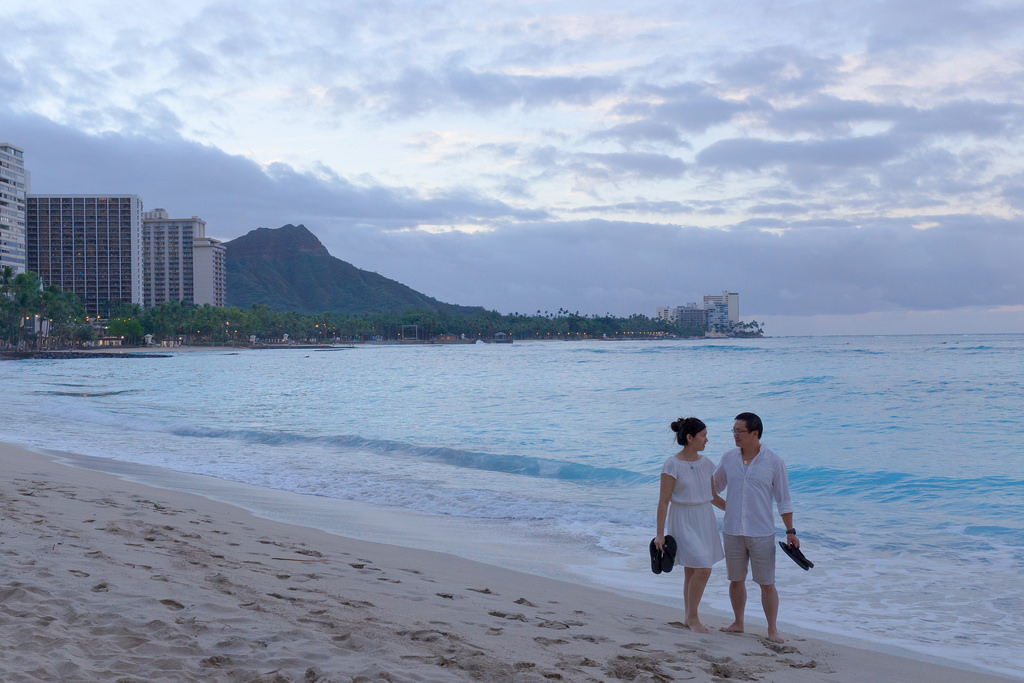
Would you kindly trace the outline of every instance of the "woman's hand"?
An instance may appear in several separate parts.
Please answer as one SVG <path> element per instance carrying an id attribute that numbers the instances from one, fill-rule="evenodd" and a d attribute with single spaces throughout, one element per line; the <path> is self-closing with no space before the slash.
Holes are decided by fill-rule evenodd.
<path id="1" fill-rule="evenodd" d="M 665 539 L 663 534 L 657 534 L 654 540 L 655 547 L 657 548 L 659 552 L 663 552 L 663 548 Z"/>

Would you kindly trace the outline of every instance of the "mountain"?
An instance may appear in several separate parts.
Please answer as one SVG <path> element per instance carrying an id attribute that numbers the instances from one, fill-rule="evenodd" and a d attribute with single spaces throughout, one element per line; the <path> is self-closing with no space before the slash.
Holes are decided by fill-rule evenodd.
<path id="1" fill-rule="evenodd" d="M 330 311 L 343 314 L 357 314 L 380 311 L 427 310 L 457 314 L 475 314 L 485 309 L 444 303 L 376 273 L 363 270 L 332 256 L 316 237 L 305 226 L 289 224 L 277 229 L 259 228 L 226 243 L 227 305 L 248 309 L 252 304 L 264 304 L 274 311 L 310 314 Z"/>

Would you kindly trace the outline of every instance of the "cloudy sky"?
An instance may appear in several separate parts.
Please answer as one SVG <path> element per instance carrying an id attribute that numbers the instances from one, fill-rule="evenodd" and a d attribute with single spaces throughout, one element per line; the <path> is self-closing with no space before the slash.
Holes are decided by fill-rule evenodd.
<path id="1" fill-rule="evenodd" d="M 725 290 L 739 292 L 741 318 L 766 322 L 769 334 L 929 332 L 1024 332 L 1024 2 L 995 0 L 799 1 L 748 2 L 401 0 L 94 2 L 0 0 L 0 140 L 24 147 L 34 193 L 136 193 L 147 208 L 206 219 L 208 235 L 229 241 L 257 227 L 304 223 L 335 256 L 449 302 L 510 312 L 653 313 Z"/>

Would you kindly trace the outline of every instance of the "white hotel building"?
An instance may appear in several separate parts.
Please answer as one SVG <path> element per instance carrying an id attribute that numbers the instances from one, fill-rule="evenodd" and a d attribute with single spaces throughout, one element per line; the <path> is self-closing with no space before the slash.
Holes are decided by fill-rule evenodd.
<path id="1" fill-rule="evenodd" d="M 206 222 L 195 216 L 185 219 L 171 218 L 166 210 L 159 208 L 143 214 L 143 300 L 146 308 L 175 300 L 188 304 L 223 306 L 225 302 L 225 263 L 226 247 L 218 240 L 205 236 Z"/>
<path id="2" fill-rule="evenodd" d="M 12 144 L 0 142 L 0 270 L 6 266 L 11 267 L 14 274 L 24 273 L 27 268 L 27 248 L 26 197 L 29 190 L 28 174 L 24 165 L 24 150 Z"/>

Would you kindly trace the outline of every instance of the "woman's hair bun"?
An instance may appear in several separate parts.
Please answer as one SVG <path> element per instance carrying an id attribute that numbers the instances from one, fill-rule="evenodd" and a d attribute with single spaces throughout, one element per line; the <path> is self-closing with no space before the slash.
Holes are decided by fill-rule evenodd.
<path id="1" fill-rule="evenodd" d="M 677 443 L 686 447 L 689 436 L 694 436 L 706 429 L 706 425 L 699 419 L 695 417 L 688 417 L 686 418 L 679 418 L 671 423 L 671 428 L 676 434 Z"/>

